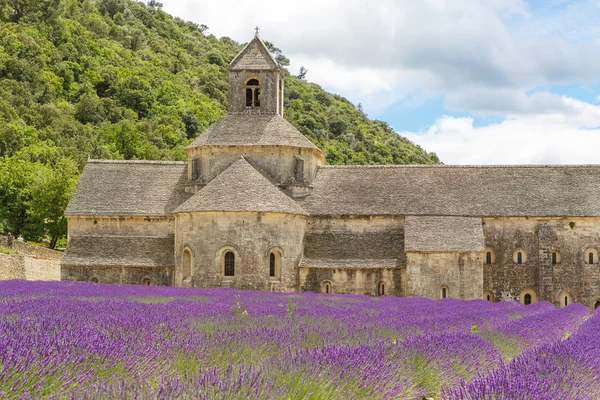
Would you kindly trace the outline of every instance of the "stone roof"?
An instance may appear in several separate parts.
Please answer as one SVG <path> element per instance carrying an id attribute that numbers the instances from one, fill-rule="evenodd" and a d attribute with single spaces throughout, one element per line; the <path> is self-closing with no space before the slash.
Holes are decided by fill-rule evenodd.
<path id="1" fill-rule="evenodd" d="M 407 216 L 405 219 L 405 242 L 404 244 L 406 252 L 450 252 L 473 251 L 484 251 L 482 223 L 481 218 L 471 217 L 439 216 Z"/>
<path id="2" fill-rule="evenodd" d="M 253 38 L 231 62 L 229 65 L 229 70 L 276 70 L 280 68 L 262 40 L 257 35 Z"/>
<path id="3" fill-rule="evenodd" d="M 191 144 L 186 148 L 191 148 L 214 145 L 229 146 L 235 145 L 246 146 L 250 145 L 255 146 L 286 146 L 319 149 L 303 135 L 291 124 L 280 115 L 228 114 L 213 124 Z"/>
<path id="4" fill-rule="evenodd" d="M 396 267 L 398 258 L 402 257 L 403 241 L 404 236 L 402 230 L 388 230 L 390 231 L 360 232 L 310 232 L 306 234 L 303 258 L 301 266 L 311 268 L 391 268 Z"/>
<path id="5" fill-rule="evenodd" d="M 454 216 L 600 216 L 600 201 L 596 198 L 600 190 L 600 165 L 586 166 L 553 166 L 324 166 L 319 168 L 311 195 L 298 203 L 312 215 L 431 215 Z"/>
<path id="6" fill-rule="evenodd" d="M 127 237 L 105 236 L 74 236 L 69 239 L 69 244 L 61 261 L 61 265 L 93 266 L 120 266 L 143 267 L 165 267 L 174 266 L 174 237 Z"/>
<path id="7" fill-rule="evenodd" d="M 82 215 L 133 216 L 166 216 L 171 215 L 172 211 L 191 196 L 184 191 L 184 186 L 187 180 L 187 167 L 185 162 L 135 161 L 103 160 L 89 160 L 83 171 L 79 182 L 66 210 L 65 215 L 70 216 Z"/>
<path id="8" fill-rule="evenodd" d="M 224 211 L 235 212 L 271 212 L 304 215 L 308 215 L 297 203 L 275 186 L 264 176 L 247 162 L 244 158 L 240 158 L 179 207 L 174 212 Z"/>

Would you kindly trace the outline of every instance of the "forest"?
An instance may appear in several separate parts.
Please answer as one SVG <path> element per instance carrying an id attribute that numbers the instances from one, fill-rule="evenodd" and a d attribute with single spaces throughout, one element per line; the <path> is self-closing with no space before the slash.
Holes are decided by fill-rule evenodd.
<path id="1" fill-rule="evenodd" d="M 162 4 L 152 0 L 146 4 L 129 0 L 0 0 L 0 232 L 22 235 L 30 242 L 46 242 L 52 248 L 65 246 L 67 226 L 63 214 L 87 159 L 129 159 L 186 160 L 184 148 L 214 122 L 225 115 L 227 107 L 227 65 L 244 45 L 226 37 L 218 38 L 209 33 L 207 26 L 176 18 L 162 11 Z M 341 96 L 329 93 L 307 79 L 306 69 L 296 72 L 288 71 L 289 59 L 272 42 L 267 44 L 286 75 L 285 118 L 325 152 L 328 164 L 440 164 L 439 158 L 400 136 L 386 122 L 370 119 L 362 110 Z"/>

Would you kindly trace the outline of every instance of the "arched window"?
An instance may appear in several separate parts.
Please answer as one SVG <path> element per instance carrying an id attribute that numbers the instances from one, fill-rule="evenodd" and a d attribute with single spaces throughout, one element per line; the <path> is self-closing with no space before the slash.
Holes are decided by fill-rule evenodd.
<path id="1" fill-rule="evenodd" d="M 332 293 L 332 285 L 330 281 L 325 281 L 321 283 L 323 293 L 329 294 Z"/>
<path id="2" fill-rule="evenodd" d="M 447 286 L 442 286 L 441 288 L 440 295 L 442 299 L 448 298 L 449 296 L 449 290 Z"/>
<path id="3" fill-rule="evenodd" d="M 270 253 L 269 262 L 269 276 L 271 277 L 275 277 L 276 275 L 276 257 L 274 253 L 272 252 Z"/>
<path id="4" fill-rule="evenodd" d="M 484 299 L 485 299 L 490 302 L 494 302 L 494 296 L 493 292 L 489 291 L 485 291 L 484 294 Z"/>
<path id="5" fill-rule="evenodd" d="M 268 263 L 269 278 L 273 280 L 280 279 L 281 275 L 282 251 L 278 249 L 272 248 L 274 249 L 269 250 Z"/>
<path id="6" fill-rule="evenodd" d="M 260 83 L 256 78 L 252 78 L 247 81 L 245 86 L 246 102 L 246 107 L 260 107 L 260 89 L 261 91 Z"/>
<path id="7" fill-rule="evenodd" d="M 148 278 L 144 278 L 142 281 L 143 286 L 144 285 L 149 286 L 153 285 L 152 280 Z"/>
<path id="8" fill-rule="evenodd" d="M 521 291 L 520 296 L 520 300 L 522 304 L 527 305 L 534 303 L 537 301 L 537 296 L 534 290 L 530 289 L 526 289 Z"/>
<path id="9" fill-rule="evenodd" d="M 518 248 L 514 250 L 513 257 L 513 262 L 517 264 L 524 264 L 527 260 L 527 256 L 525 250 L 522 248 Z"/>
<path id="10" fill-rule="evenodd" d="M 597 249 L 593 248 L 589 248 L 587 249 L 586 249 L 584 254 L 585 258 L 585 263 L 588 264 L 594 264 L 598 263 L 598 253 Z"/>
<path id="11" fill-rule="evenodd" d="M 90 282 L 97 283 L 99 282 L 98 278 L 96 277 L 92 277 L 90 280 Z"/>
<path id="12" fill-rule="evenodd" d="M 386 283 L 383 281 L 378 284 L 378 294 L 379 296 L 383 296 L 386 295 Z"/>
<path id="13" fill-rule="evenodd" d="M 564 307 L 572 303 L 573 302 L 572 297 L 569 292 L 566 292 L 566 291 L 562 293 L 559 298 L 561 308 L 562 307 Z"/>
<path id="14" fill-rule="evenodd" d="M 192 258 L 191 253 L 189 249 L 185 249 L 183 252 L 183 278 L 184 280 L 190 277 L 191 277 L 192 273 L 191 266 L 192 262 Z"/>
<path id="15" fill-rule="evenodd" d="M 234 276 L 235 274 L 235 256 L 233 252 L 229 251 L 225 253 L 224 258 L 224 275 L 227 276 Z"/>
<path id="16" fill-rule="evenodd" d="M 561 262 L 561 254 L 559 250 L 554 248 L 555 249 L 552 249 L 551 261 L 553 265 L 560 264 Z"/>
<path id="17" fill-rule="evenodd" d="M 486 248 L 485 251 L 485 264 L 490 265 L 490 264 L 494 264 L 496 261 L 495 252 L 493 248 Z"/>

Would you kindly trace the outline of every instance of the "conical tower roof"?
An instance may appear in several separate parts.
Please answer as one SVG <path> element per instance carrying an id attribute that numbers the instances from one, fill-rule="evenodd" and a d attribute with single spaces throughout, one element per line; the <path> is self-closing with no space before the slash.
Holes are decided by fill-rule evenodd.
<path id="1" fill-rule="evenodd" d="M 228 114 L 213 124 L 191 144 L 186 147 L 189 149 L 204 146 L 287 146 L 313 149 L 321 151 L 290 123 L 279 115 L 246 115 Z"/>
<path id="2" fill-rule="evenodd" d="M 303 215 L 309 215 L 298 204 L 270 182 L 266 177 L 253 167 L 242 157 L 210 182 L 193 196 L 176 209 L 173 213 L 190 212 L 217 211 L 242 212 L 270 212 Z"/>

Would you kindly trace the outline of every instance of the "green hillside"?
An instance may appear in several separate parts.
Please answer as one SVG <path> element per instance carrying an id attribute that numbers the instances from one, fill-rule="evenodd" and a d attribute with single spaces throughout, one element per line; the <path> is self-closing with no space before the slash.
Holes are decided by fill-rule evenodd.
<path id="1" fill-rule="evenodd" d="M 149 5 L 126 0 L 0 0 L 0 231 L 24 234 L 28 240 L 38 241 L 45 236 L 52 237 L 52 246 L 66 234 L 66 225 L 62 214 L 87 158 L 185 160 L 184 147 L 210 125 L 225 114 L 227 103 L 227 65 L 243 46 L 227 37 L 217 38 L 206 33 L 207 27 L 175 18 L 162 11 L 159 3 L 150 0 Z M 348 101 L 298 77 L 289 74 L 286 81 L 286 118 L 326 153 L 329 164 L 380 164 L 439 163 L 438 158 L 398 135 L 384 122 L 372 120 Z M 275 47 L 271 45 L 283 67 L 290 63 Z"/>

